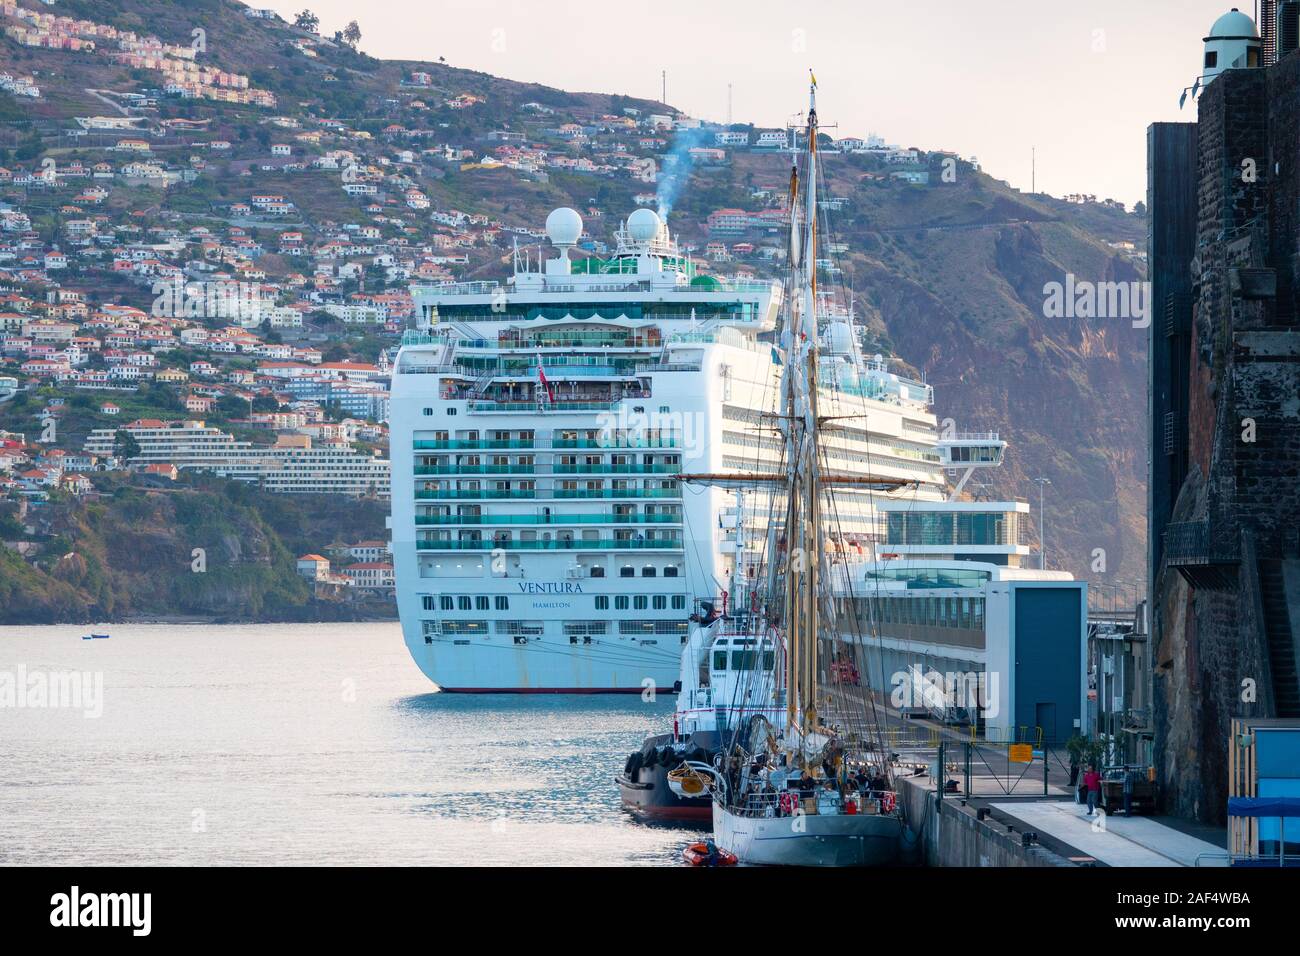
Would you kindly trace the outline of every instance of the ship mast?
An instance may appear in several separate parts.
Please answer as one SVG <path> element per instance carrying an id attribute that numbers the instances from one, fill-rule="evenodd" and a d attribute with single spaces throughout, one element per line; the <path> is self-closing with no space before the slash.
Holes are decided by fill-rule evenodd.
<path id="1" fill-rule="evenodd" d="M 787 721 L 802 736 L 816 728 L 818 597 L 821 556 L 818 453 L 816 275 L 817 203 L 817 146 L 816 81 L 810 74 L 810 100 L 807 122 L 806 164 L 803 184 L 804 236 L 794 235 L 792 277 L 796 286 L 790 298 L 792 320 L 787 327 L 787 450 L 792 472 L 786 525 L 790 567 L 786 576 L 787 676 Z M 792 178 L 791 217 L 798 215 L 797 172 Z"/>

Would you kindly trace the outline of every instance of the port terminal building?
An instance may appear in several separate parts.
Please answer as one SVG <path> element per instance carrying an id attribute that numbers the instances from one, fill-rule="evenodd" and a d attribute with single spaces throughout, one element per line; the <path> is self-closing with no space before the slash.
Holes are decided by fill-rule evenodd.
<path id="1" fill-rule="evenodd" d="M 834 568 L 836 619 L 867 683 L 904 710 L 924 709 L 930 717 L 953 723 L 981 725 L 988 740 L 1037 740 L 1046 745 L 1061 744 L 1082 730 L 1087 711 L 1088 585 L 1066 572 L 1020 566 L 1030 551 L 1021 539 L 1029 506 L 1022 502 L 902 501 L 879 504 L 887 531 L 876 559 Z"/>

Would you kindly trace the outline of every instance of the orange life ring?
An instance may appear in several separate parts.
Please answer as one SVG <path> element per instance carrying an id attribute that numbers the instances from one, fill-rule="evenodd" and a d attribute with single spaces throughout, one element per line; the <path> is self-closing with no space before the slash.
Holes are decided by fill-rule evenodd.
<path id="1" fill-rule="evenodd" d="M 799 798 L 794 792 L 786 791 L 781 794 L 779 798 L 779 806 L 782 811 L 791 815 L 795 814 L 799 806 Z"/>

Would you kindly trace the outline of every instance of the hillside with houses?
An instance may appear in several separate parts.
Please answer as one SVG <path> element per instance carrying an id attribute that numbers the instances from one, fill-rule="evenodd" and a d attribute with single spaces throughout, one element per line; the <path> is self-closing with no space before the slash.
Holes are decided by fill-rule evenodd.
<path id="1" fill-rule="evenodd" d="M 283 584 L 267 613 L 278 617 L 357 613 L 391 589 L 391 564 L 355 544 L 384 538 L 381 506 L 388 493 L 388 378 L 402 332 L 415 323 L 410 286 L 506 276 L 516 255 L 536 255 L 547 211 L 568 204 L 584 214 L 578 255 L 604 256 L 622 219 L 639 205 L 659 208 L 700 271 L 723 276 L 774 276 L 785 260 L 791 131 L 690 118 L 668 104 L 609 93 L 571 93 L 429 62 L 380 61 L 361 52 L 358 38 L 228 0 L 191 0 L 182 6 L 151 0 L 0 0 L 0 578 L 11 599 L 49 587 L 80 589 L 68 615 L 146 614 L 189 592 L 141 591 L 143 576 L 97 591 L 68 570 L 94 566 L 96 515 L 135 493 L 156 505 L 248 493 L 263 503 L 291 497 L 328 528 L 340 514 L 373 517 L 349 542 L 322 532 L 227 555 L 231 596 L 241 573 L 269 560 Z M 1048 506 L 1060 564 L 1086 577 L 1090 552 L 1106 547 L 1114 569 L 1136 570 L 1142 551 L 1143 465 L 1114 450 L 1140 446 L 1144 385 L 1141 332 L 1113 319 L 1045 316 L 1043 284 L 1070 275 L 1123 283 L 1143 278 L 1144 211 L 1092 196 L 1025 195 L 984 172 L 977 159 L 864 131 L 822 144 L 837 242 L 822 265 L 826 279 L 852 289 L 861 335 L 870 350 L 936 385 L 939 418 L 954 418 L 963 430 L 997 430 L 1013 443 L 1009 464 L 989 494 L 1025 495 L 1030 477 L 1048 474 L 1067 509 Z M 239 604 L 208 594 L 180 602 L 196 614 L 236 614 Z"/>

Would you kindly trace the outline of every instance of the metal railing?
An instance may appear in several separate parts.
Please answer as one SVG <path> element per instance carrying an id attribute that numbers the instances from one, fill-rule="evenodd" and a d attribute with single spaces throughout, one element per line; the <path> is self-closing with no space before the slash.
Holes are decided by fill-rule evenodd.
<path id="1" fill-rule="evenodd" d="M 633 550 L 680 550 L 684 547 L 681 539 L 617 539 L 532 541 L 480 540 L 462 541 L 419 539 L 417 543 L 417 551 L 488 551 L 492 550 L 551 551 L 595 550 L 608 551 Z"/>
<path id="2" fill-rule="evenodd" d="M 568 413 L 586 411 L 612 411 L 618 409 L 619 401 L 564 401 L 559 399 L 555 402 L 497 401 L 469 401 L 468 406 L 470 412 L 524 412 L 540 414 L 555 413 Z M 627 398 L 641 398 L 645 396 L 627 396 Z"/>
<path id="3" fill-rule="evenodd" d="M 476 500 L 547 499 L 567 500 L 586 499 L 612 500 L 648 498 L 681 499 L 680 489 L 512 489 L 508 490 L 490 489 L 449 489 L 445 490 L 416 490 L 414 497 L 418 500 Z"/>
<path id="4" fill-rule="evenodd" d="M 679 515 L 657 515 L 577 514 L 553 514 L 545 515 L 416 515 L 415 524 L 435 526 L 448 525 L 554 525 L 579 524 L 682 524 L 683 518 Z"/>
<path id="5" fill-rule="evenodd" d="M 518 439 L 504 440 L 468 439 L 446 440 L 415 440 L 412 444 L 413 450 L 481 450 L 504 449 L 534 450 L 603 449 L 613 450 L 632 449 L 673 449 L 681 447 L 678 440 L 672 437 L 647 439 L 635 443 L 614 438 L 580 439 Z"/>
<path id="6" fill-rule="evenodd" d="M 1168 524 L 1164 534 L 1164 555 L 1168 564 L 1175 567 L 1182 566 L 1234 563 L 1240 561 L 1240 547 L 1237 535 L 1224 528 L 1213 527 L 1208 520 Z"/>
<path id="7" fill-rule="evenodd" d="M 838 790 L 829 791 L 820 785 L 817 790 L 806 792 L 795 789 L 788 789 L 784 791 L 767 790 L 745 794 L 740 802 L 728 805 L 727 810 L 737 816 L 764 818 L 785 818 L 805 815 L 803 799 L 812 799 L 816 800 L 816 815 L 846 815 L 846 805 L 851 799 L 855 806 L 855 815 L 884 815 L 888 812 L 880 809 L 887 794 L 897 800 L 891 791 L 850 788 L 842 796 Z M 783 808 L 781 799 L 788 794 L 795 796 L 793 802 L 787 798 Z"/>
<path id="8" fill-rule="evenodd" d="M 418 476 L 465 475 L 482 475 L 553 474 L 557 475 L 590 474 L 649 474 L 672 475 L 680 472 L 680 465 L 626 464 L 594 465 L 531 464 L 465 464 L 461 465 L 418 465 L 413 468 L 413 473 Z"/>

